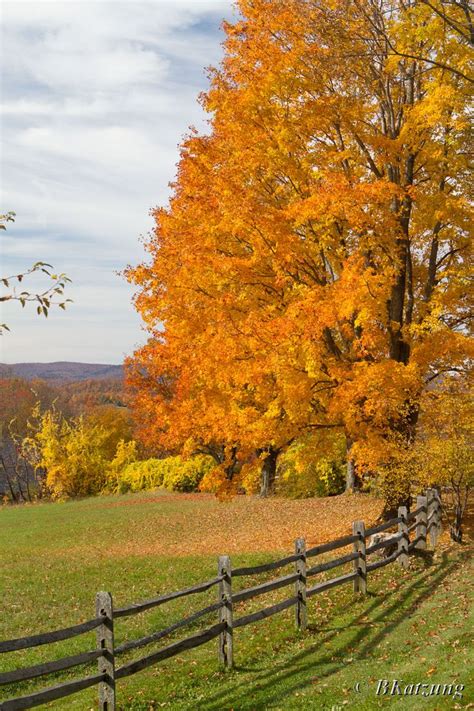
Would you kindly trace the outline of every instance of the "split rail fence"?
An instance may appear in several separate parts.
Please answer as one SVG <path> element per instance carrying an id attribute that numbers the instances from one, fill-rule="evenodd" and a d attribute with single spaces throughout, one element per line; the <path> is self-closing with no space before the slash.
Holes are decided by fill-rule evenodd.
<path id="1" fill-rule="evenodd" d="M 307 549 L 303 538 L 296 540 L 294 554 L 262 565 L 232 569 L 229 556 L 219 556 L 217 576 L 203 583 L 141 602 L 114 609 L 110 592 L 98 592 L 96 596 L 96 616 L 87 622 L 51 632 L 0 642 L 0 652 L 5 653 L 69 639 L 96 629 L 97 641 L 95 649 L 49 662 L 0 674 L 0 684 L 13 684 L 98 661 L 97 673 L 8 700 L 0 704 L 1 711 L 17 711 L 34 707 L 75 693 L 92 686 L 98 685 L 98 710 L 115 711 L 116 682 L 164 660 L 218 638 L 218 659 L 225 668 L 233 667 L 233 648 L 234 632 L 239 628 L 267 618 L 288 608 L 295 607 L 296 629 L 305 630 L 307 626 L 307 600 L 314 595 L 352 581 L 354 592 L 365 594 L 367 590 L 368 573 L 397 561 L 405 569 L 408 565 L 409 555 L 416 550 L 426 549 L 428 537 L 432 548 L 436 545 L 441 529 L 441 505 L 438 491 L 430 488 L 424 496 L 417 497 L 415 510 L 409 513 L 405 507 L 399 507 L 397 517 L 365 530 L 364 521 L 353 522 L 353 534 Z M 173 600 L 206 591 L 215 586 L 219 590 L 216 602 L 163 629 L 144 637 L 114 646 L 114 625 L 117 620 L 146 611 Z M 139 659 L 117 666 L 116 661 L 120 655 L 158 641 L 203 617 L 217 612 L 217 623 Z M 293 595 L 282 601 L 247 615 L 234 618 L 234 604 L 288 586 L 293 586 Z M 294 572 L 255 586 L 234 592 L 233 581 L 238 577 L 254 575 L 280 569 L 294 563 Z M 351 562 L 353 567 L 352 572 L 307 586 L 309 578 Z M 308 561 L 321 555 L 352 545 L 352 552 L 332 560 L 309 566 Z M 370 563 L 369 556 L 377 551 L 395 547 L 395 551 Z M 395 527 L 397 531 L 374 542 L 373 537 Z"/>

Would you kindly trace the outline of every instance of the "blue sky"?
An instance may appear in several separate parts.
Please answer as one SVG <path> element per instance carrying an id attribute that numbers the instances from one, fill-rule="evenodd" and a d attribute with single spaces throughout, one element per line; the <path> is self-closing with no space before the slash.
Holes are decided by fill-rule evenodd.
<path id="1" fill-rule="evenodd" d="M 0 233 L 1 276 L 21 271 L 37 260 L 48 262 L 73 280 L 66 295 L 74 300 L 66 312 L 53 308 L 48 319 L 36 317 L 33 304 L 23 310 L 17 302 L 3 305 L 0 321 L 8 323 L 12 332 L 0 337 L 0 362 L 69 360 L 118 363 L 146 338 L 131 304 L 132 290 L 116 272 L 143 259 L 144 252 L 138 238 L 151 229 L 150 208 L 167 203 L 170 181 L 174 180 L 179 144 L 189 125 L 206 130 L 205 117 L 197 102 L 198 93 L 207 87 L 206 66 L 217 64 L 222 54 L 220 22 L 234 17 L 231 0 L 185 0 L 142 2 L 68 2 L 61 0 L 26 2 L 19 0 L 1 3 L 2 20 L 1 59 L 3 70 L 0 176 L 2 187 L 0 212 L 14 210 L 18 216 L 7 232 Z"/>

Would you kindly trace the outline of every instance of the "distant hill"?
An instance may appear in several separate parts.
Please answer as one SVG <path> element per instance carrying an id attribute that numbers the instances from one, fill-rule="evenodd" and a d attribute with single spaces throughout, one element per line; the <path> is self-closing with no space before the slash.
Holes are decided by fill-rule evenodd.
<path id="1" fill-rule="evenodd" d="M 95 364 L 72 362 L 53 362 L 51 363 L 27 363 L 5 364 L 0 363 L 0 377 L 19 377 L 27 380 L 38 379 L 55 382 L 70 382 L 75 381 L 113 379 L 119 380 L 123 378 L 123 368 L 121 365 L 103 364 Z"/>

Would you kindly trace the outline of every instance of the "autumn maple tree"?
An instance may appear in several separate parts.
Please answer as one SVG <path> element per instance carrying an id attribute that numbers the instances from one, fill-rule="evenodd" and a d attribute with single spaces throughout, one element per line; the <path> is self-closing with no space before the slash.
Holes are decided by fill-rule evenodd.
<path id="1" fill-rule="evenodd" d="M 465 374 L 472 352 L 469 328 L 470 304 L 469 100 L 471 35 L 469 9 L 462 3 L 355 0 L 242 0 L 237 4 L 242 20 L 226 26 L 225 56 L 219 68 L 210 72 L 211 87 L 201 101 L 211 116 L 209 136 L 192 132 L 185 140 L 169 206 L 155 211 L 156 227 L 147 245 L 151 261 L 127 270 L 128 278 L 138 286 L 135 303 L 149 331 L 149 341 L 129 359 L 129 379 L 143 438 L 174 450 L 220 452 L 220 485 L 239 483 L 239 464 L 257 455 L 270 488 L 280 453 L 300 438 L 333 428 L 346 442 L 350 486 L 356 471 L 372 475 L 394 457 L 401 441 L 410 444 L 416 436 L 421 399 L 425 390 L 448 374 Z M 410 481 L 400 488 L 400 500 L 409 493 Z"/>

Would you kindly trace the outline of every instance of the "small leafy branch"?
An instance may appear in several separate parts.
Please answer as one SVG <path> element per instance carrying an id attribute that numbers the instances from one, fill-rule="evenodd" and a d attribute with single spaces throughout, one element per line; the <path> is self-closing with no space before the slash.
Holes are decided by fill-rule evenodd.
<path id="1" fill-rule="evenodd" d="M 63 299 L 65 286 L 72 281 L 63 273 L 57 274 L 52 271 L 53 267 L 49 263 L 38 261 L 31 267 L 25 271 L 20 273 L 4 277 L 0 277 L 0 281 L 9 292 L 0 295 L 0 302 L 13 301 L 11 300 L 19 301 L 23 308 L 29 302 L 35 302 L 38 315 L 43 315 L 47 317 L 51 306 L 56 305 L 65 310 L 67 303 L 73 301 L 70 299 Z M 25 290 L 18 292 L 16 288 L 17 284 L 22 283 L 24 279 L 36 272 L 42 272 L 48 276 L 53 282 L 48 287 L 41 292 L 35 293 Z M 6 222 L 14 222 L 15 218 L 15 212 L 9 212 L 0 216 L 0 229 L 6 230 Z M 5 330 L 10 331 L 10 328 L 3 322 L 0 326 L 0 336 Z"/>

